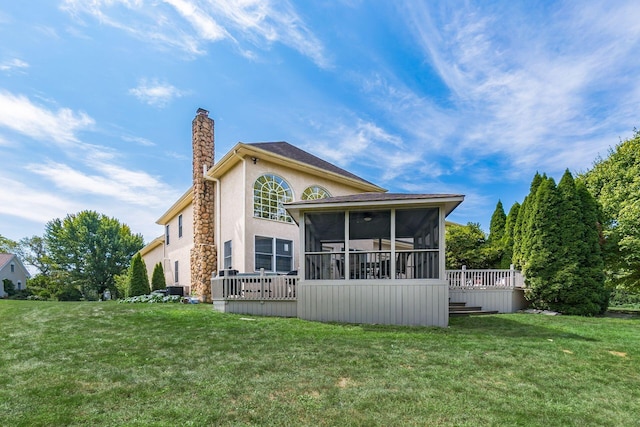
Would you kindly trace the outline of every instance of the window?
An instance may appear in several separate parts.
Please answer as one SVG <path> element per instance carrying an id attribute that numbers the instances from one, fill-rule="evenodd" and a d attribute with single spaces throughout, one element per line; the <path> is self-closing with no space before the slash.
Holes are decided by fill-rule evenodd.
<path id="1" fill-rule="evenodd" d="M 10 266 L 11 273 L 14 273 L 15 271 L 15 264 L 12 263 Z"/>
<path id="2" fill-rule="evenodd" d="M 170 226 L 168 225 L 166 225 L 165 230 L 165 244 L 168 245 L 169 245 L 170 241 Z"/>
<path id="3" fill-rule="evenodd" d="M 178 237 L 181 238 L 183 234 L 183 218 L 181 213 L 178 217 Z"/>
<path id="4" fill-rule="evenodd" d="M 231 269 L 232 267 L 232 241 L 230 240 L 225 242 L 224 243 L 224 269 Z"/>
<path id="5" fill-rule="evenodd" d="M 255 182 L 253 187 L 254 193 L 254 217 L 292 223 L 292 219 L 284 207 L 284 203 L 293 202 L 293 196 L 289 185 L 281 177 L 271 174 L 267 174 L 258 178 Z"/>
<path id="6" fill-rule="evenodd" d="M 331 197 L 330 193 L 325 189 L 319 186 L 311 186 L 306 188 L 302 194 L 302 200 L 313 200 L 326 198 Z"/>
<path id="7" fill-rule="evenodd" d="M 293 242 L 289 240 L 259 236 L 255 236 L 255 271 L 262 269 L 268 271 L 285 273 L 293 270 Z"/>
<path id="8" fill-rule="evenodd" d="M 179 262 L 177 261 L 175 261 L 174 268 L 174 281 L 177 285 L 179 282 Z"/>

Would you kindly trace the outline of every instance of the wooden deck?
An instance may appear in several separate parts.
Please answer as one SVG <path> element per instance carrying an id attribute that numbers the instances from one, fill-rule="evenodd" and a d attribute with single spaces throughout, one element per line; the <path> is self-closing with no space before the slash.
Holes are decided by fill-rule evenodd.
<path id="1" fill-rule="evenodd" d="M 370 323 L 412 325 L 428 325 L 447 326 L 450 314 L 456 315 L 458 311 L 504 313 L 515 312 L 527 306 L 524 296 L 524 281 L 520 272 L 513 270 L 462 270 L 446 271 L 447 280 L 421 279 L 318 280 L 301 281 L 298 276 L 285 276 L 250 274 L 213 278 L 211 282 L 214 309 L 224 312 L 267 316 L 294 317 L 311 320 L 353 323 Z M 452 310 L 449 302 L 460 303 L 458 307 L 479 307 L 474 309 L 466 308 Z"/>

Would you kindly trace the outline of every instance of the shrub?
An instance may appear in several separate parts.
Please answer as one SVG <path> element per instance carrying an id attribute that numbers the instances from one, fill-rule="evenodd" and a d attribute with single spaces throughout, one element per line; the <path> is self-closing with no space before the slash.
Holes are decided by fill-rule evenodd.
<path id="1" fill-rule="evenodd" d="M 181 302 L 182 296 L 174 295 L 148 294 L 150 295 L 142 295 L 125 298 L 118 301 L 120 303 L 177 303 Z"/>
<path id="2" fill-rule="evenodd" d="M 31 296 L 31 291 L 28 289 L 20 289 L 22 290 L 14 291 L 13 295 L 10 296 L 9 299 L 18 300 L 24 300 L 28 299 L 29 296 Z"/>
<path id="3" fill-rule="evenodd" d="M 616 307 L 635 308 L 640 309 L 640 293 L 634 293 L 621 289 L 616 289 L 611 292 L 611 297 L 609 303 L 610 307 Z"/>
<path id="4" fill-rule="evenodd" d="M 154 268 L 152 275 L 152 291 L 157 290 L 166 289 L 166 280 L 163 269 L 161 263 L 157 263 Z"/>
<path id="5" fill-rule="evenodd" d="M 79 289 L 72 285 L 66 285 L 59 291 L 53 296 L 59 301 L 80 301 L 82 298 L 82 294 Z"/>

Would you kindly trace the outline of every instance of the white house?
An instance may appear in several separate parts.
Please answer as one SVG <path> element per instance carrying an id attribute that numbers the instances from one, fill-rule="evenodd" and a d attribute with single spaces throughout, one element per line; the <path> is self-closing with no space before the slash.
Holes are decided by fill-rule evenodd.
<path id="1" fill-rule="evenodd" d="M 0 297 L 4 297 L 7 295 L 4 288 L 4 280 L 10 280 L 13 284 L 16 290 L 22 290 L 26 289 L 26 283 L 30 275 L 29 273 L 18 257 L 14 254 L 4 253 L 0 253 Z"/>

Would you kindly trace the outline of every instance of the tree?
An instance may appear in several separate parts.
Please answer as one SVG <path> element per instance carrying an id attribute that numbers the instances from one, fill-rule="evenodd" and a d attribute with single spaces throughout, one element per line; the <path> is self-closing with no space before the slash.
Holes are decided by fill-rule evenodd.
<path id="1" fill-rule="evenodd" d="M 77 214 L 67 215 L 66 219 L 55 219 L 46 224 L 44 238 L 44 242 L 49 252 L 51 271 L 66 272 L 69 284 L 80 287 L 85 295 L 91 295 L 95 297 L 101 294 L 107 289 L 115 290 L 114 276 L 123 272 L 129 264 L 131 257 L 143 247 L 143 240 L 141 234 L 133 235 L 128 226 L 121 224 L 118 220 L 104 216 L 93 211 L 83 211 Z"/>
<path id="2" fill-rule="evenodd" d="M 536 193 L 528 195 L 529 216 L 522 230 L 522 235 L 528 238 L 521 245 L 523 269 L 527 282 L 526 296 L 535 307 L 563 312 L 567 314 L 593 315 L 605 312 L 608 302 L 608 297 L 604 284 L 603 266 L 598 229 L 598 205 L 582 185 L 577 185 L 568 169 L 557 187 L 553 179 L 544 177 L 537 187 Z"/>
<path id="3" fill-rule="evenodd" d="M 492 215 L 490 223 L 490 228 L 488 241 L 493 242 L 501 242 L 504 235 L 507 217 L 504 210 L 502 202 L 498 200 L 496 207 Z"/>
<path id="4" fill-rule="evenodd" d="M 602 219 L 603 236 L 605 240 L 605 262 L 608 282 L 612 286 L 620 286 L 632 291 L 640 291 L 640 131 L 634 129 L 634 136 L 618 144 L 614 149 L 610 150 L 608 157 L 597 159 L 592 169 L 580 176 L 579 180 L 583 182 L 602 207 Z"/>
<path id="5" fill-rule="evenodd" d="M 481 229 L 479 223 L 469 223 L 466 225 L 451 225 L 446 228 L 446 252 L 445 256 L 447 269 L 458 269 L 464 266 L 471 269 L 488 268 L 487 254 L 484 250 L 486 243 L 486 238 L 485 234 Z"/>
<path id="6" fill-rule="evenodd" d="M 37 269 L 42 274 L 49 275 L 51 271 L 51 259 L 49 255 L 45 240 L 44 238 L 35 235 L 29 238 L 24 238 L 19 241 L 16 248 L 16 253 L 25 264 L 30 265 Z"/>
<path id="7" fill-rule="evenodd" d="M 6 238 L 1 235 L 0 236 L 0 253 L 12 253 L 14 252 L 16 247 L 17 247 L 17 243 L 14 241 L 10 239 Z"/>
<path id="8" fill-rule="evenodd" d="M 154 268 L 152 275 L 152 290 L 158 290 L 166 288 L 166 280 L 163 269 L 161 263 L 157 263 Z"/>
<path id="9" fill-rule="evenodd" d="M 528 233 L 531 227 L 531 212 L 533 208 L 533 199 L 535 196 L 537 189 L 546 177 L 536 172 L 530 186 L 530 191 L 521 204 L 514 228 L 514 236 L 513 257 L 512 261 L 516 268 L 522 269 L 528 246 L 529 248 L 528 241 L 529 237 Z"/>
<path id="10" fill-rule="evenodd" d="M 139 252 L 132 259 L 130 268 L 129 285 L 129 291 L 128 296 L 132 296 L 145 295 L 150 293 L 148 276 L 147 273 L 145 263 Z"/>
<path id="11" fill-rule="evenodd" d="M 516 201 L 510 209 L 505 222 L 505 231 L 502 240 L 503 253 L 500 264 L 500 268 L 505 269 L 509 268 L 513 263 L 513 257 L 514 237 L 515 227 L 520 209 L 520 204 Z"/>
<path id="12" fill-rule="evenodd" d="M 546 309 L 553 309 L 553 303 L 557 301 L 557 294 L 559 290 L 559 283 L 555 279 L 558 268 L 558 258 L 560 254 L 560 244 L 558 219 L 560 198 L 554 180 L 545 177 L 537 187 L 535 194 L 529 194 L 528 205 L 528 220 L 522 231 L 522 235 L 528 237 L 522 244 L 522 257 L 523 273 L 527 281 L 527 287 L 526 296 L 536 307 Z"/>

